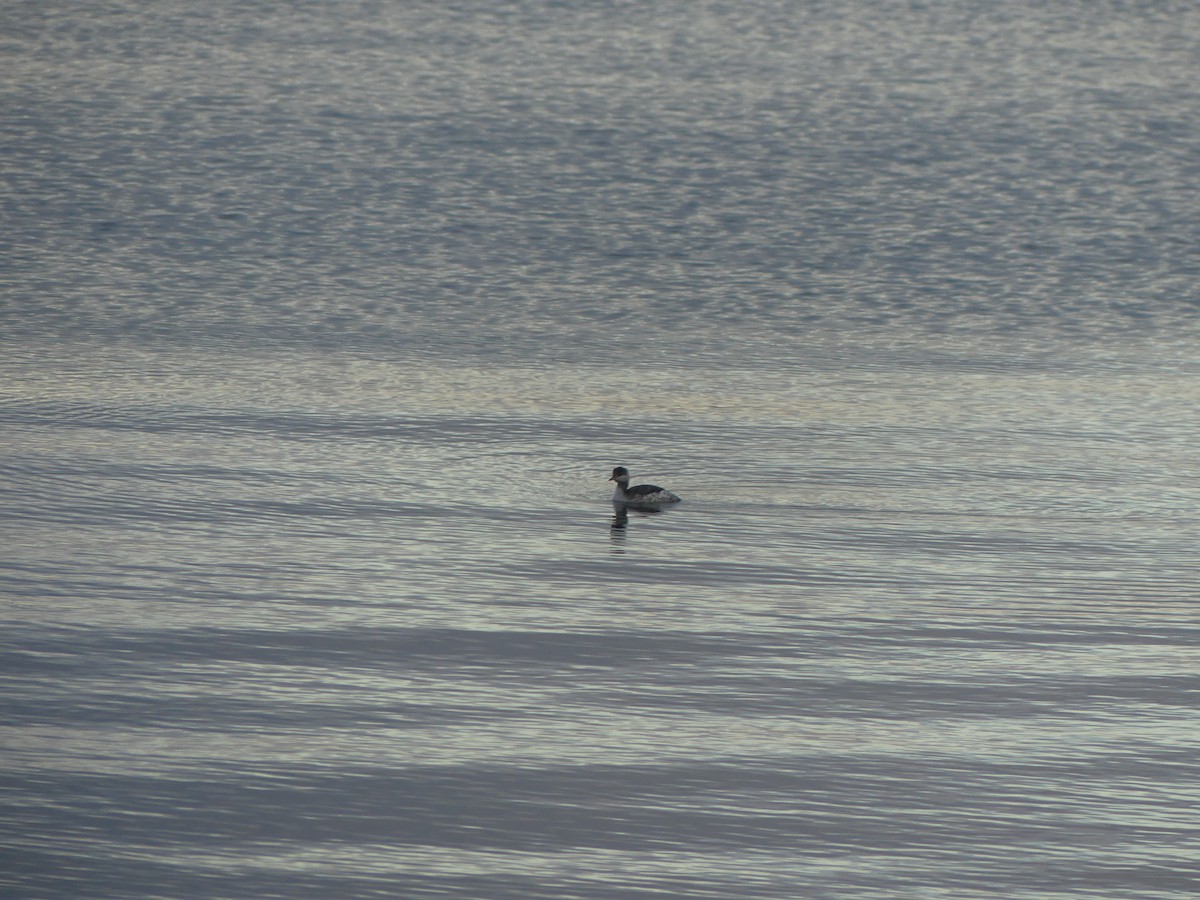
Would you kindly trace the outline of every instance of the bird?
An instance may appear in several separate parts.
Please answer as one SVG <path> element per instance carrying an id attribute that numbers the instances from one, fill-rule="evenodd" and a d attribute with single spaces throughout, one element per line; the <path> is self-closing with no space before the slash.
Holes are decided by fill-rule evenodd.
<path id="1" fill-rule="evenodd" d="M 629 486 L 629 472 L 625 467 L 619 466 L 613 469 L 612 474 L 609 480 L 616 483 L 616 488 L 612 499 L 614 504 L 638 505 L 659 505 L 680 502 L 681 498 L 673 493 L 656 485 L 644 484 Z"/>

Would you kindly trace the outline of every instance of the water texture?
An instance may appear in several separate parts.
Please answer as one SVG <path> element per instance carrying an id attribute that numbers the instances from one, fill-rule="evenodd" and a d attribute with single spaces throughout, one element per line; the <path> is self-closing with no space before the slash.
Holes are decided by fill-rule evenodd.
<path id="1" fill-rule="evenodd" d="M 8 3 L 1 10 L 0 322 L 0 895 L 27 898 L 819 898 L 823 900 L 1185 900 L 1200 891 L 1196 529 L 1200 182 L 1197 8 L 1175 3 L 470 2 Z M 667 512 L 613 509 L 606 477 L 616 464 L 685 498 Z"/>

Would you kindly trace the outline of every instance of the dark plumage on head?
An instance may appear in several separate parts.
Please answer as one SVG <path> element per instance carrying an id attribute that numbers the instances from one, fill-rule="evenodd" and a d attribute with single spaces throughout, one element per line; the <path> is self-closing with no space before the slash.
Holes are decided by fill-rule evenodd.
<path id="1" fill-rule="evenodd" d="M 612 475 L 609 480 L 611 481 L 628 480 L 629 476 L 628 470 L 624 467 L 617 466 L 613 470 Z"/>

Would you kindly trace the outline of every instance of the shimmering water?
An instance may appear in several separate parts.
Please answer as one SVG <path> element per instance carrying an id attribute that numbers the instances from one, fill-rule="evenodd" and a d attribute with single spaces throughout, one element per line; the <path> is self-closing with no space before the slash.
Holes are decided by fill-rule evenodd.
<path id="1" fill-rule="evenodd" d="M 11 897 L 796 898 L 1192 898 L 1200 888 L 1196 513 L 1200 501 L 1196 319 L 1200 203 L 1199 12 L 1187 4 L 784 3 L 168 3 L 10 3 L 3 9 L 4 215 L 0 222 L 0 534 L 4 894 Z M 605 478 L 617 463 L 685 497 L 667 513 L 615 512 Z"/>

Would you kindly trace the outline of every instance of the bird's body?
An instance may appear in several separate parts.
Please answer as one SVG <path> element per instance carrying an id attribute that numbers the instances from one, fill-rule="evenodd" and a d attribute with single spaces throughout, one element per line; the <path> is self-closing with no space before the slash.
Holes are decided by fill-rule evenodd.
<path id="1" fill-rule="evenodd" d="M 656 485 L 648 484 L 629 486 L 630 477 L 627 469 L 623 467 L 615 467 L 609 480 L 614 481 L 617 485 L 612 499 L 615 504 L 656 506 L 673 503 L 680 502 L 681 498 L 669 491 Z"/>

